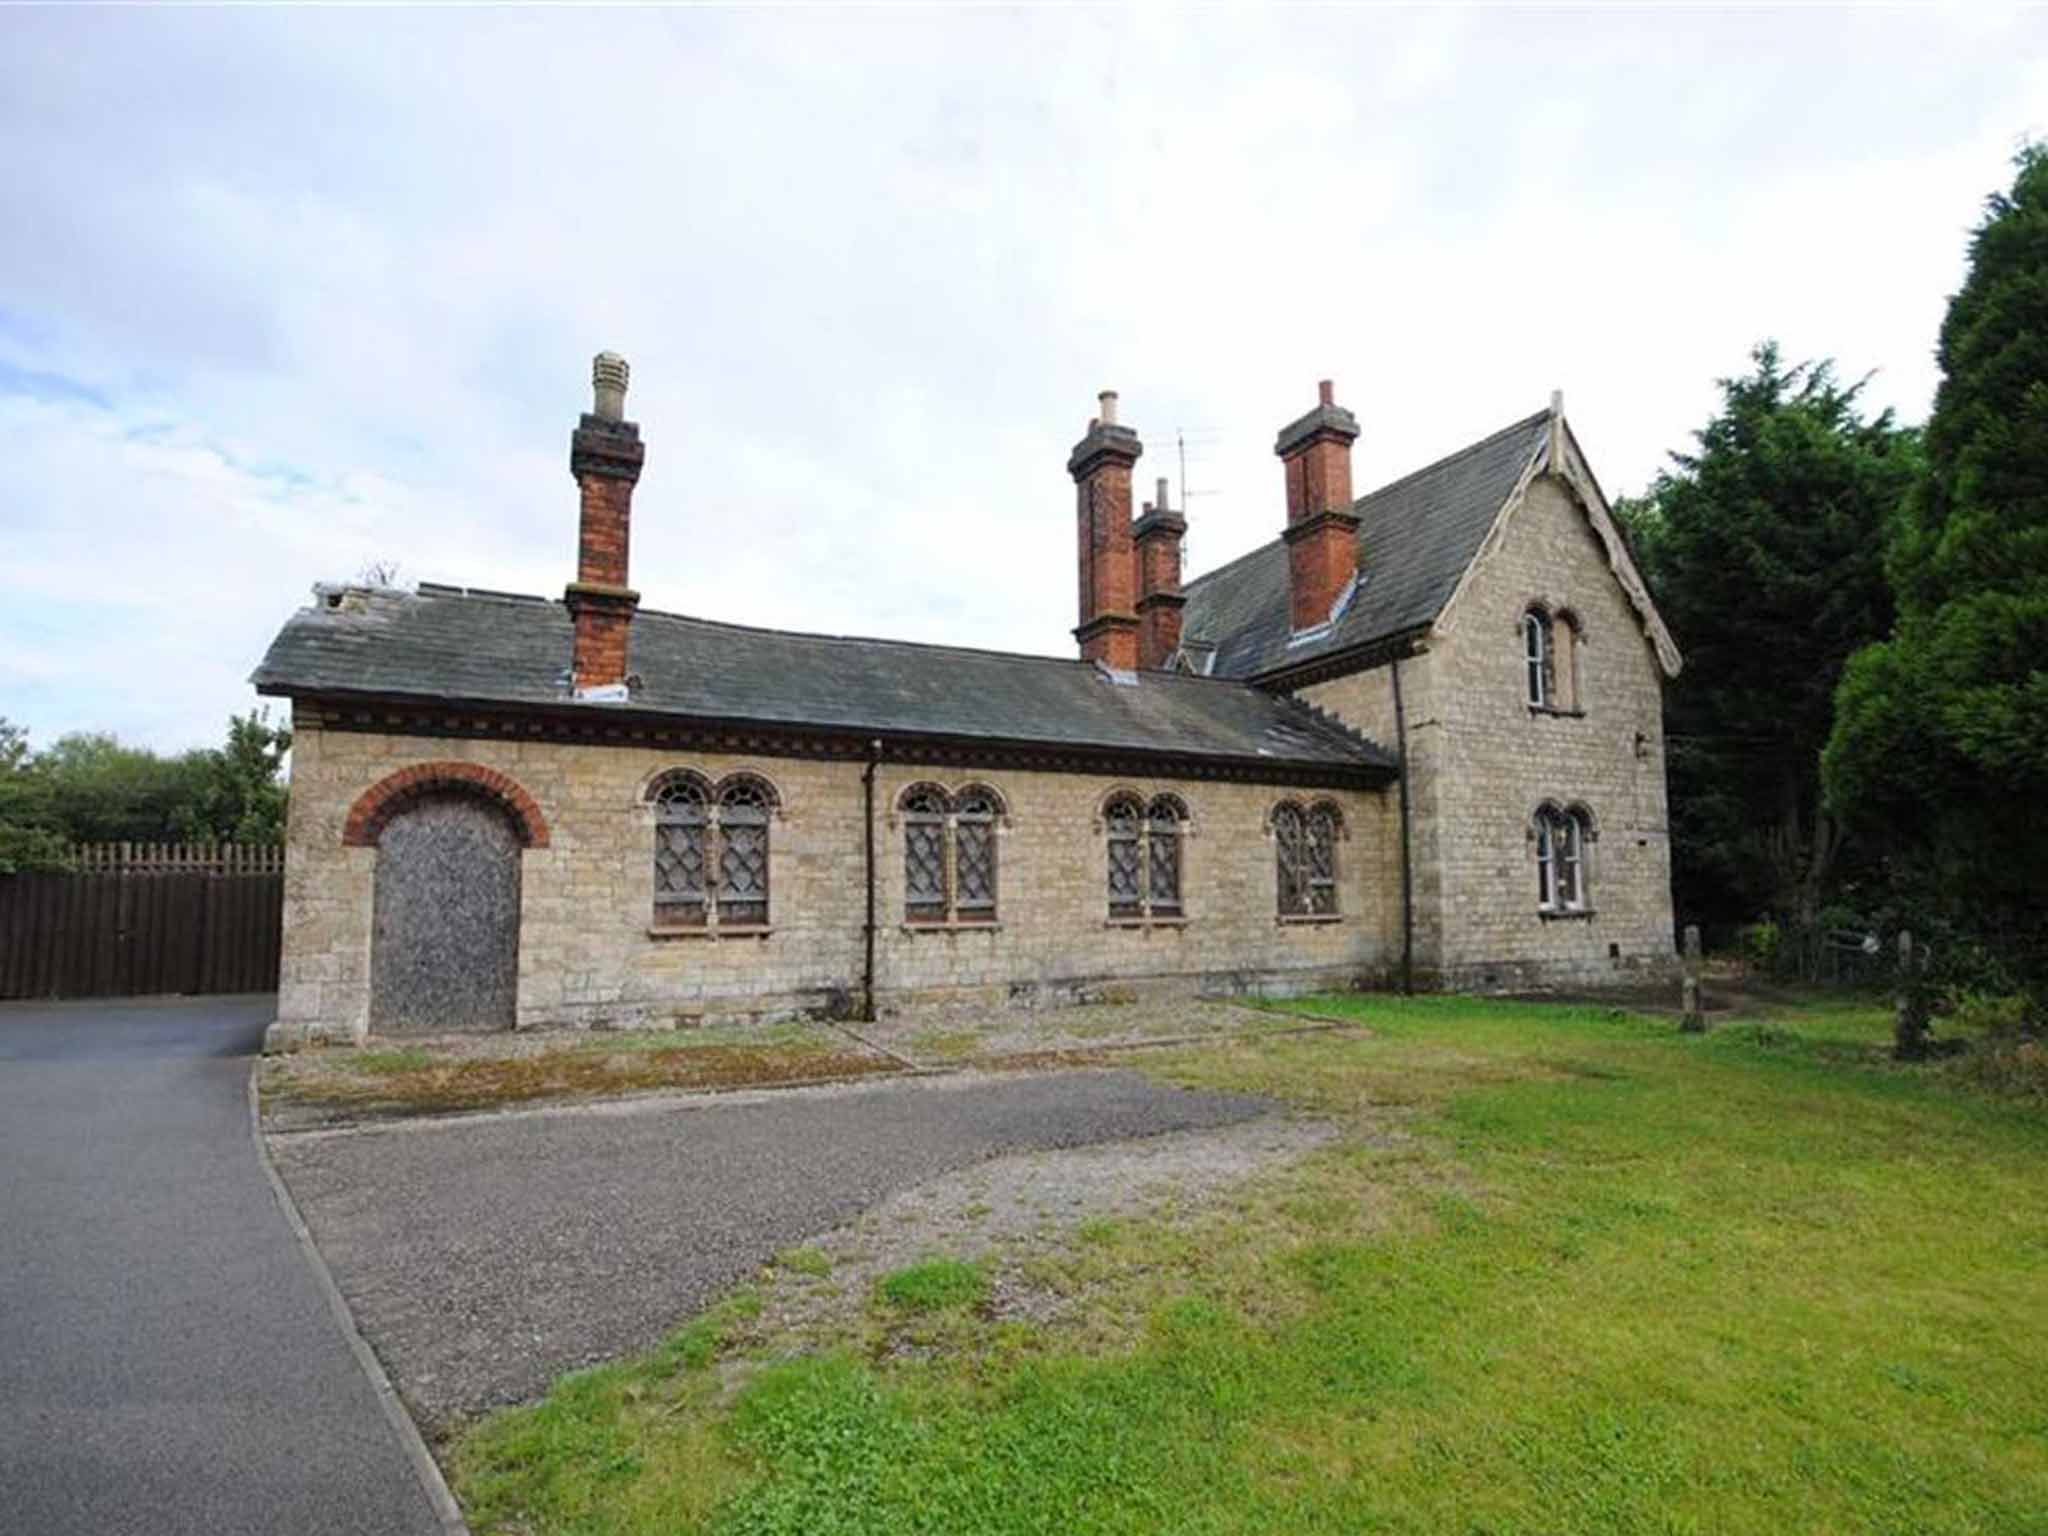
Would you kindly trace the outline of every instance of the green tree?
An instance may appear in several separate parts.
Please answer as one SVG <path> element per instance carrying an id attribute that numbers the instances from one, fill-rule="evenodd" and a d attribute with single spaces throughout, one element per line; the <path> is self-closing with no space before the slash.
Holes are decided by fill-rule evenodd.
<path id="1" fill-rule="evenodd" d="M 0 875 L 65 868 L 68 858 L 66 842 L 51 805 L 46 783 L 33 770 L 27 730 L 0 716 Z"/>
<path id="2" fill-rule="evenodd" d="M 2022 150 L 2011 191 L 1993 195 L 1971 242 L 1968 274 L 1949 306 L 1936 350 L 1942 377 L 1925 435 L 1927 467 L 1896 530 L 1888 562 L 1899 614 L 1891 635 L 1854 656 L 1841 682 L 1824 767 L 1829 804 L 1851 824 L 1883 835 L 1888 875 L 1900 904 L 1954 946 L 1980 945 L 1992 965 L 2041 997 L 2048 988 L 2048 809 L 2048 402 L 2048 146 Z"/>
<path id="3" fill-rule="evenodd" d="M 1866 419 L 1859 402 L 1862 383 L 1841 384 L 1828 361 L 1786 366 L 1774 342 L 1755 347 L 1748 375 L 1719 381 L 1721 406 L 1643 498 L 1620 507 L 1660 606 L 1685 651 L 1686 665 L 1666 701 L 1675 886 L 1680 914 L 1716 925 L 1775 912 L 1810 931 L 1843 869 L 1843 829 L 1822 800 L 1818 759 L 1829 730 L 1834 686 L 1850 653 L 1888 632 L 1893 610 L 1883 566 L 1885 530 L 1920 466 L 1916 434 L 1896 427 L 1888 411 Z"/>
<path id="4" fill-rule="evenodd" d="M 180 836 L 188 840 L 272 844 L 283 840 L 287 790 L 281 772 L 292 741 L 289 726 L 271 724 L 266 708 L 241 716 L 230 716 L 224 747 L 193 754 L 193 793 L 175 817 Z"/>
<path id="5" fill-rule="evenodd" d="M 182 815 L 201 793 L 203 752 L 168 758 L 145 748 L 126 745 L 108 732 L 77 732 L 64 735 L 34 756 L 30 771 L 42 780 L 56 822 L 71 842 L 170 841 L 183 838 Z"/>

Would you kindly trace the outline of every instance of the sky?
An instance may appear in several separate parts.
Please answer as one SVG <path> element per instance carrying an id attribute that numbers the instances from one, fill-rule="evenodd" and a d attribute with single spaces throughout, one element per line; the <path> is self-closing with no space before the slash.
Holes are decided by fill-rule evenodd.
<path id="1" fill-rule="evenodd" d="M 1923 420 L 1937 380 L 1932 347 L 1973 226 L 2025 137 L 2048 137 L 2048 9 L 2017 7 L 1186 8 L 0 9 L 0 711 L 41 743 L 88 728 L 166 750 L 217 741 L 271 635 L 319 582 L 395 561 L 403 578 L 557 595 L 574 574 L 576 504 L 567 451 L 597 350 L 626 354 L 648 461 L 634 501 L 633 580 L 648 607 L 740 622 L 1071 655 L 1074 495 L 1063 465 L 1107 387 L 1146 446 L 1137 482 L 1172 479 L 1193 576 L 1276 536 L 1285 518 L 1273 438 L 1329 377 L 1364 425 L 1353 468 L 1360 489 L 1397 477 L 1543 406 L 1555 388 L 1609 496 L 1641 491 L 1764 337 L 1868 380 L 1868 404 Z"/>

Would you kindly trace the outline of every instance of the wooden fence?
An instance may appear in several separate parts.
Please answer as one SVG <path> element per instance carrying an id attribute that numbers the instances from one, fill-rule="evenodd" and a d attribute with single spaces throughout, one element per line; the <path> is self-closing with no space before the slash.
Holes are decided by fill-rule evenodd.
<path id="1" fill-rule="evenodd" d="M 283 892 L 282 849 L 232 845 L 108 844 L 75 849 L 74 872 L 0 875 L 0 999 L 252 992 L 273 990 L 277 986 Z"/>

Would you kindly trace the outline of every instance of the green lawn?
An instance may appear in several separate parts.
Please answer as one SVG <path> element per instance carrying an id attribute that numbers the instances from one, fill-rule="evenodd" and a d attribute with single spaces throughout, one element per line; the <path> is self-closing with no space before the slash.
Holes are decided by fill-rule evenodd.
<path id="1" fill-rule="evenodd" d="M 497 1416 L 453 1449 L 455 1485 L 479 1532 L 1459 1532 L 2048 1532 L 2048 1120 L 2039 1108 L 1976 1096 L 1939 1071 L 1889 1065 L 1883 1011 L 1839 1005 L 1797 1010 L 1687 1038 L 1664 1022 L 1594 1010 L 1448 999 L 1317 999 L 1314 1012 L 1356 1014 L 1372 1037 L 1303 1036 L 1208 1047 L 1142 1063 L 1186 1083 L 1269 1092 L 1336 1119 L 1342 1139 L 1206 1217 L 1172 1223 L 1096 1222 L 1028 1277 L 1073 1299 L 1054 1326 L 992 1321 L 974 1309 L 919 1314 L 878 1298 L 838 1352 L 784 1359 L 745 1296 L 689 1326 L 651 1357 L 566 1379 L 542 1406 Z M 916 1327 L 917 1350 L 889 1347 Z"/>

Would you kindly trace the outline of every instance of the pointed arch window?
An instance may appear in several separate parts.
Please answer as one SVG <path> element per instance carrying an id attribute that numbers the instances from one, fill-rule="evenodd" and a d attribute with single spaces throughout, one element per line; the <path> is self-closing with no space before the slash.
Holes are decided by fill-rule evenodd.
<path id="1" fill-rule="evenodd" d="M 1536 811 L 1533 828 L 1538 878 L 1539 911 L 1552 916 L 1590 911 L 1586 848 L 1592 836 L 1591 816 L 1581 806 L 1563 809 L 1547 802 Z"/>
<path id="2" fill-rule="evenodd" d="M 997 921 L 999 882 L 998 827 L 1007 810 L 999 794 L 984 785 L 971 785 L 952 795 L 938 785 L 920 784 L 905 790 L 896 807 L 904 830 L 905 921 L 914 924 L 992 924 Z"/>
<path id="3" fill-rule="evenodd" d="M 1524 613 L 1522 620 L 1526 700 L 1531 707 L 1540 709 L 1553 707 L 1555 702 L 1556 678 L 1553 627 L 1549 615 L 1541 609 L 1532 607 Z"/>
<path id="4" fill-rule="evenodd" d="M 675 770 L 658 778 L 648 792 L 654 810 L 653 903 L 656 928 L 737 932 L 766 930 L 770 917 L 771 823 L 780 804 L 774 788 L 763 779 L 746 773 L 732 775 L 715 786 L 692 770 Z"/>
<path id="5" fill-rule="evenodd" d="M 1561 711 L 1577 714 L 1585 712 L 1581 688 L 1582 676 L 1581 665 L 1584 635 L 1580 620 L 1571 609 L 1559 609 L 1552 630 L 1552 705 Z"/>
<path id="6" fill-rule="evenodd" d="M 1338 844 L 1343 834 L 1342 814 L 1334 804 L 1325 801 L 1306 808 L 1292 801 L 1282 801 L 1274 810 L 1270 820 L 1275 839 L 1278 910 L 1282 918 L 1332 918 L 1340 915 L 1338 888 Z"/>

